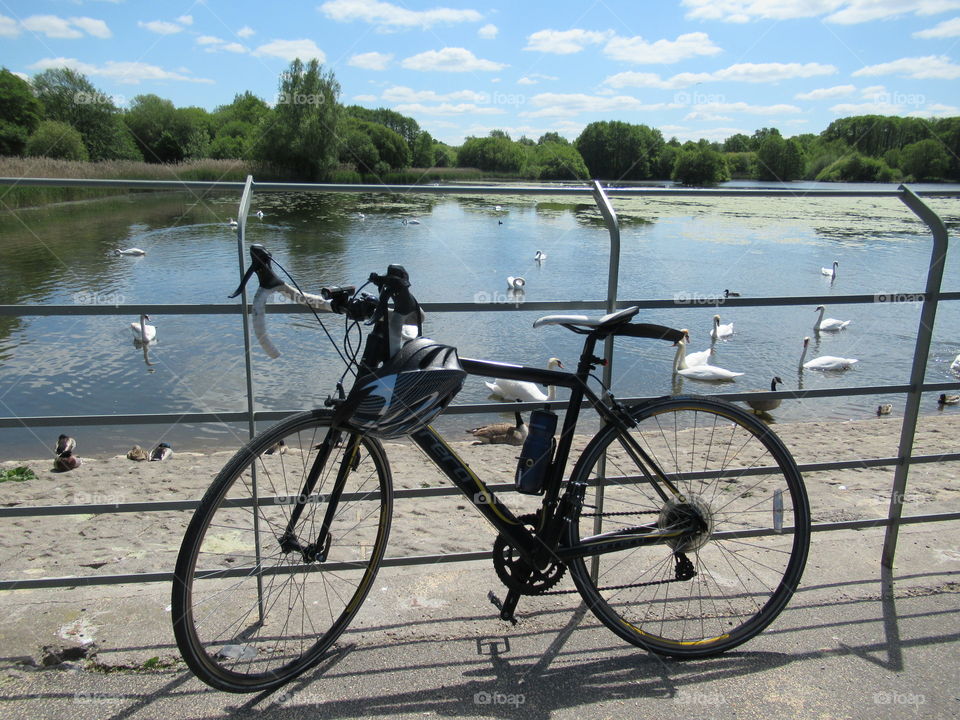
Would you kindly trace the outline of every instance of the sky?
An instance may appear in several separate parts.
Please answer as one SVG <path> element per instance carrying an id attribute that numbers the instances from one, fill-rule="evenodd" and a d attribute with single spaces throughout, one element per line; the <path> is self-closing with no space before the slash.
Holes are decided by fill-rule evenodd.
<path id="1" fill-rule="evenodd" d="M 0 64 L 26 78 L 47 68 L 67 66 L 83 72 L 97 88 L 123 107 L 138 94 L 153 93 L 182 105 L 212 109 L 249 90 L 272 104 L 277 101 L 279 76 L 293 58 L 316 58 L 336 74 L 343 103 L 389 108 L 412 117 L 437 139 L 458 146 L 466 136 L 486 136 L 492 128 L 535 139 L 551 130 L 573 140 L 589 122 L 619 120 L 658 127 L 666 138 L 719 140 L 763 127 L 778 127 L 785 136 L 821 131 L 838 116 L 873 114 L 929 117 L 960 115 L 960 0 L 587 0 L 542 2 L 538 0 L 338 0 L 290 1 L 204 0 L 156 3 L 133 0 L 0 0 Z"/>

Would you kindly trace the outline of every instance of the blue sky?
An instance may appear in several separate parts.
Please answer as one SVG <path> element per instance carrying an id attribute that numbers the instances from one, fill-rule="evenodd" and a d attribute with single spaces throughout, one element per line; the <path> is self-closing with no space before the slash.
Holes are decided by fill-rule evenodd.
<path id="1" fill-rule="evenodd" d="M 410 116 L 437 138 L 454 145 L 495 128 L 534 138 L 553 130 L 573 139 L 591 121 L 618 119 L 658 127 L 666 137 L 723 139 L 733 134 L 776 125 L 786 135 L 821 131 L 836 117 L 865 113 L 930 116 L 960 115 L 960 0 L 642 0 L 514 1 L 316 0 L 312 2 L 259 2 L 216 0 L 155 3 L 118 0 L 0 0 L 0 64 L 26 77 L 49 67 L 68 66 L 83 71 L 98 88 L 123 104 L 140 93 L 156 93 L 180 106 L 197 105 L 211 110 L 246 89 L 274 103 L 278 78 L 293 57 L 316 57 L 337 74 L 343 103 L 388 107 Z"/>

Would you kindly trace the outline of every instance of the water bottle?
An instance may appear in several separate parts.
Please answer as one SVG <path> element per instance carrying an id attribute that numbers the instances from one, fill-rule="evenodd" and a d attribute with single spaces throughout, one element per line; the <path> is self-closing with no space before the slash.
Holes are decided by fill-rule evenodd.
<path id="1" fill-rule="evenodd" d="M 528 435 L 524 442 L 518 463 L 515 479 L 516 491 L 527 494 L 542 494 L 543 484 L 552 461 L 555 444 L 554 436 L 556 429 L 558 417 L 555 413 L 545 410 L 533 410 L 528 423 Z"/>

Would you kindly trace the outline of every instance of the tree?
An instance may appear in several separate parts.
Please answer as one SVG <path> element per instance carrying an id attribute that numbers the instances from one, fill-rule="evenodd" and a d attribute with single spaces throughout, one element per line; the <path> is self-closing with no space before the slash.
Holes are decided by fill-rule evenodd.
<path id="1" fill-rule="evenodd" d="M 684 185 L 706 186 L 729 180 L 729 174 L 724 156 L 719 152 L 711 148 L 708 143 L 701 140 L 700 144 L 688 143 L 678 152 L 675 163 L 672 178 Z"/>
<path id="2" fill-rule="evenodd" d="M 619 121 L 601 121 L 588 124 L 574 143 L 584 160 L 592 177 L 607 179 L 645 179 L 651 177 L 656 167 L 656 160 L 664 145 L 661 133 L 644 125 L 634 125 Z"/>
<path id="3" fill-rule="evenodd" d="M 89 159 L 88 153 L 80 133 L 75 129 L 65 123 L 54 120 L 43 120 L 29 137 L 25 149 L 28 156 L 38 157 L 40 156 L 59 159 L 85 161 Z"/>
<path id="4" fill-rule="evenodd" d="M 915 181 L 932 180 L 946 178 L 950 164 L 950 157 L 940 140 L 927 139 L 905 146 L 900 153 L 900 169 L 912 176 Z"/>
<path id="5" fill-rule="evenodd" d="M 312 59 L 306 65 L 297 58 L 280 77 L 278 102 L 264 126 L 255 154 L 262 161 L 297 178 L 320 180 L 332 169 L 337 161 L 340 143 L 337 137 L 341 108 L 338 101 L 341 88 L 332 71 L 324 72 L 318 60 Z"/>
<path id="6" fill-rule="evenodd" d="M 756 130 L 750 139 L 750 145 L 749 149 L 757 152 L 765 140 L 772 136 L 781 137 L 779 130 L 775 128 L 763 128 Z"/>
<path id="7" fill-rule="evenodd" d="M 499 135 L 482 138 L 468 137 L 457 154 L 457 163 L 459 167 L 473 167 L 485 171 L 505 173 L 519 173 L 525 161 L 525 154 L 523 148 L 506 137 L 502 131 L 493 131 Z"/>
<path id="8" fill-rule="evenodd" d="M 537 144 L 542 145 L 546 143 L 551 143 L 569 145 L 569 141 L 558 133 L 556 132 L 547 132 L 540 136 L 541 137 L 537 140 Z"/>
<path id="9" fill-rule="evenodd" d="M 761 143 L 756 155 L 758 176 L 762 179 L 785 181 L 794 180 L 802 176 L 804 168 L 803 150 L 798 142 L 794 139 L 784 140 L 781 135 L 770 133 Z"/>
<path id="10" fill-rule="evenodd" d="M 23 153 L 29 136 L 38 126 L 43 116 L 43 105 L 34 95 L 29 84 L 3 67 L 0 71 L 0 155 L 19 155 Z"/>
<path id="11" fill-rule="evenodd" d="M 725 140 L 723 144 L 723 151 L 729 153 L 737 153 L 746 152 L 752 150 L 751 141 L 750 137 L 741 133 L 737 133 Z"/>
<path id="12" fill-rule="evenodd" d="M 413 145 L 411 157 L 411 163 L 413 167 L 426 168 L 434 166 L 436 159 L 434 148 L 435 143 L 429 132 L 425 131 L 421 131 L 417 137 Z"/>
<path id="13" fill-rule="evenodd" d="M 173 129 L 177 126 L 176 110 L 172 102 L 153 94 L 135 96 L 131 102 L 129 110 L 124 114 L 123 118 L 144 158 L 148 163 L 158 163 L 179 162 L 184 158 L 183 151 Z"/>
<path id="14" fill-rule="evenodd" d="M 579 152 L 570 143 L 546 142 L 532 147 L 532 159 L 536 168 L 537 178 L 541 180 L 571 180 L 586 179 L 590 176 L 587 168 Z"/>
<path id="15" fill-rule="evenodd" d="M 817 181 L 840 182 L 890 182 L 894 176 L 893 172 L 882 160 L 865 156 L 855 151 L 834 162 L 819 173 L 816 177 Z"/>

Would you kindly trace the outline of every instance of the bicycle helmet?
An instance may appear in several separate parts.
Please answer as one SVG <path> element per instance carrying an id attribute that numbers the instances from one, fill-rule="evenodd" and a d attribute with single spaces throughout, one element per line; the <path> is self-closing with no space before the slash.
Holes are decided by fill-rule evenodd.
<path id="1" fill-rule="evenodd" d="M 336 423 L 378 438 L 387 439 L 409 434 L 424 427 L 446 407 L 462 387 L 466 374 L 459 362 L 456 348 L 438 343 L 430 339 L 421 337 L 407 341 L 396 354 L 379 368 L 359 375 L 335 418 Z"/>

